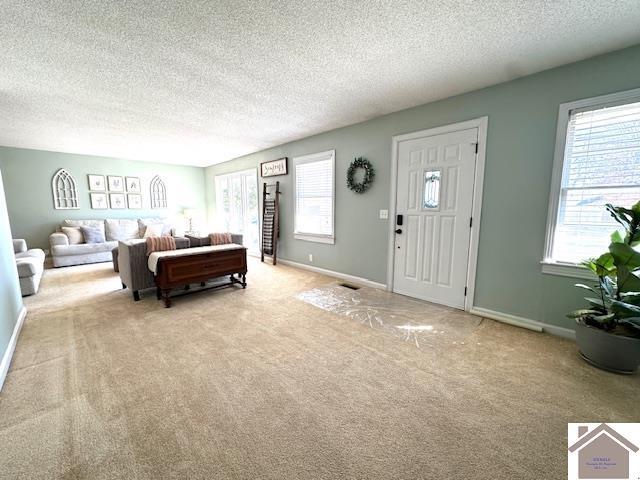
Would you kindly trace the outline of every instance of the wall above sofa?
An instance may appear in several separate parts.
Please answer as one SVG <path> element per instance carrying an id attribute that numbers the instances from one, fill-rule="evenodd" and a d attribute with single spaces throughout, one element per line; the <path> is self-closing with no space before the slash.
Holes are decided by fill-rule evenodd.
<path id="1" fill-rule="evenodd" d="M 184 208 L 192 208 L 202 213 L 203 219 L 206 214 L 204 172 L 201 168 L 92 156 L 5 147 L 0 147 L 0 168 L 5 180 L 5 192 L 13 236 L 26 239 L 30 246 L 49 250 L 48 237 L 64 219 L 84 219 L 162 217 L 179 215 Z M 88 174 L 127 176 L 139 177 L 142 185 L 143 204 L 141 209 L 91 209 L 88 180 Z M 79 209 L 65 210 L 54 210 L 51 186 L 52 178 L 61 167 L 75 176 L 78 193 Z M 151 180 L 156 174 L 162 177 L 167 187 L 167 209 L 150 209 L 149 187 Z"/>

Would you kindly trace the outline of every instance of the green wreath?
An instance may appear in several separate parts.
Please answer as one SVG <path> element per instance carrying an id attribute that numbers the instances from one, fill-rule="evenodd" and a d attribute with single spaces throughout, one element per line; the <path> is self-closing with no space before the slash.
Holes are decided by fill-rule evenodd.
<path id="1" fill-rule="evenodd" d="M 375 174 L 375 170 L 369 161 L 361 157 L 357 157 L 350 165 L 347 172 L 347 185 L 349 189 L 357 193 L 363 193 L 371 186 Z M 361 182 L 355 183 L 354 178 L 355 174 L 358 169 L 364 169 L 365 173 Z"/>

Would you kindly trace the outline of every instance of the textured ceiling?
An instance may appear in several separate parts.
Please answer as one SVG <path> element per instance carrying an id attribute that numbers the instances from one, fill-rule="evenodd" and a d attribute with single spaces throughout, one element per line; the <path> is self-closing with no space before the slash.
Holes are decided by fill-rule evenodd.
<path id="1" fill-rule="evenodd" d="M 326 1 L 298 0 L 262 1 L 96 1 L 1 0 L 0 15 L 0 145 L 207 166 L 282 143 L 624 47 L 640 42 L 640 0 L 610 0 Z"/>

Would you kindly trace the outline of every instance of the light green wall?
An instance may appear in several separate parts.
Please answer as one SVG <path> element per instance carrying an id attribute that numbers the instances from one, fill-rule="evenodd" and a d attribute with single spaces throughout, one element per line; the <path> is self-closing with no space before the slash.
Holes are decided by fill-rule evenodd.
<path id="1" fill-rule="evenodd" d="M 147 216 L 171 216 L 178 213 L 185 207 L 197 208 L 205 216 L 205 197 L 203 168 L 189 167 L 84 155 L 80 155 L 16 148 L 0 147 L 0 168 L 4 172 L 7 203 L 14 238 L 26 238 L 30 247 L 49 248 L 48 237 L 62 220 L 68 218 L 80 219 L 103 218 L 137 218 Z M 141 177 L 144 209 L 138 210 L 121 209 L 91 210 L 87 174 L 131 176 Z M 60 168 L 64 168 L 72 174 L 76 180 L 81 208 L 77 210 L 54 210 L 51 186 L 52 177 Z M 161 176 L 167 185 L 168 209 L 150 210 L 149 182 L 156 174 Z"/>
<path id="2" fill-rule="evenodd" d="M 0 360 L 3 358 L 10 340 L 21 310 L 23 306 L 19 284 L 18 275 L 13 251 L 12 238 L 5 199 L 5 194 L 3 186 L 2 171 L 0 168 Z M 0 378 L 0 388 L 2 380 Z"/>
<path id="3" fill-rule="evenodd" d="M 572 287 L 575 280 L 542 274 L 539 263 L 542 258 L 558 108 L 560 103 L 640 87 L 640 45 L 627 49 L 526 77 L 488 88 L 384 116 L 370 121 L 307 138 L 211 167 L 206 170 L 207 199 L 211 212 L 215 211 L 214 175 L 256 167 L 263 161 L 335 149 L 337 170 L 336 213 L 336 244 L 326 246 L 293 239 L 292 174 L 275 178 L 283 184 L 280 257 L 307 264 L 308 252 L 314 255 L 313 265 L 386 283 L 388 221 L 378 220 L 378 209 L 389 209 L 391 136 L 485 116 L 489 117 L 487 156 L 476 287 L 475 305 L 560 326 L 572 327 L 563 315 L 580 304 L 581 294 Z M 375 185 L 363 195 L 356 195 L 346 188 L 345 177 L 349 162 L 356 156 L 364 156 L 372 162 L 378 172 Z"/>

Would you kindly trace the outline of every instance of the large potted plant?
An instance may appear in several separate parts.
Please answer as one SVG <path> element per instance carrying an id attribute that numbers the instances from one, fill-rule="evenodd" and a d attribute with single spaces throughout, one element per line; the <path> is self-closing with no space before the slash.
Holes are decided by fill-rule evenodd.
<path id="1" fill-rule="evenodd" d="M 599 368 L 619 373 L 635 373 L 640 363 L 640 254 L 634 247 L 640 245 L 640 201 L 629 209 L 606 204 L 607 209 L 624 230 L 624 235 L 617 231 L 611 235 L 611 243 L 608 251 L 597 258 L 587 260 L 582 264 L 597 276 L 598 282 L 592 286 L 581 284 L 575 286 L 589 291 L 590 295 L 584 299 L 590 304 L 588 308 L 571 312 L 568 316 L 576 320 L 576 340 L 582 357 Z"/>

